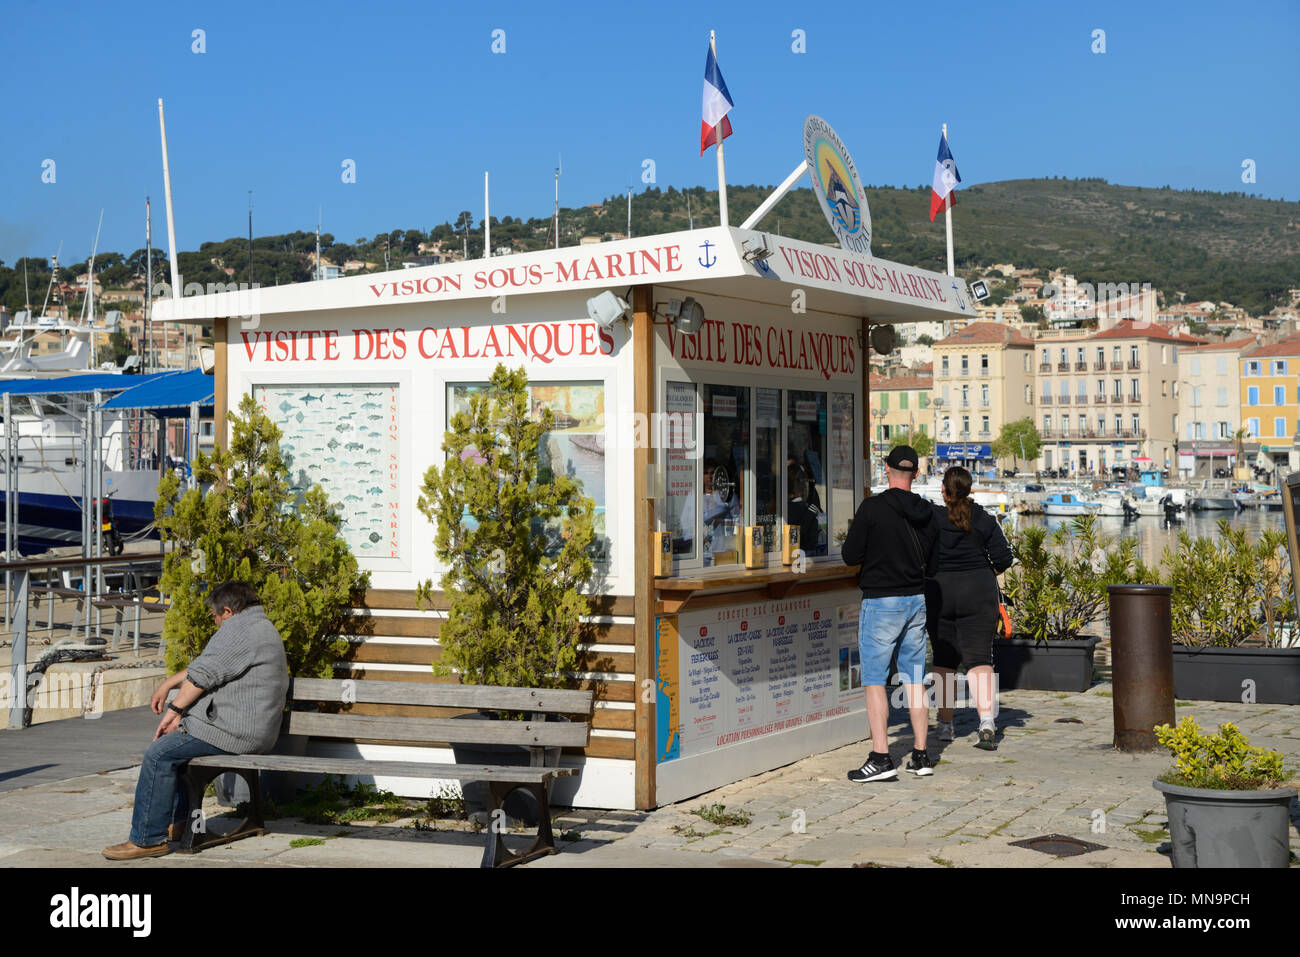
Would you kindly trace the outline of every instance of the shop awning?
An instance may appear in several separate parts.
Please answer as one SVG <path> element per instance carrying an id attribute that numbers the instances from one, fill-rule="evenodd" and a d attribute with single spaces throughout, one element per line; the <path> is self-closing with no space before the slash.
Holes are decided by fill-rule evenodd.
<path id="1" fill-rule="evenodd" d="M 192 404 L 199 403 L 200 414 L 213 415 L 215 380 L 200 369 L 188 371 L 156 374 L 140 384 L 117 395 L 103 405 L 105 410 L 136 410 L 147 411 L 158 417 L 184 417 L 189 415 Z"/>
<path id="2" fill-rule="evenodd" d="M 511 254 L 479 262 L 458 262 L 317 281 L 158 300 L 154 306 L 153 321 L 202 323 L 248 316 L 274 316 L 306 312 L 317 313 L 373 307 L 396 307 L 479 299 L 573 292 L 591 296 L 613 290 L 626 301 L 630 287 L 650 284 L 663 299 L 718 295 L 778 306 L 790 314 L 792 300 L 809 312 L 825 311 L 854 322 L 897 323 L 974 318 L 976 306 L 965 281 L 938 272 L 766 232 L 718 226 L 589 245 Z M 246 347 L 269 346 L 267 330 L 241 330 Z"/>
<path id="3" fill-rule="evenodd" d="M 959 459 L 968 460 L 993 458 L 990 444 L 938 444 L 936 448 L 936 457 L 942 459 Z"/>

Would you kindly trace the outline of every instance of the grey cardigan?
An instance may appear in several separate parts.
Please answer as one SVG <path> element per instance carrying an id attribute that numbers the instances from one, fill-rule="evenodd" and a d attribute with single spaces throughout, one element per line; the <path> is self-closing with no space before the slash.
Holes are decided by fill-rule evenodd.
<path id="1" fill-rule="evenodd" d="M 189 664 L 187 678 L 204 692 L 181 721 L 181 730 L 229 753 L 266 753 L 278 740 L 289 681 L 286 658 L 282 638 L 259 604 L 247 608 L 226 620 L 199 655 Z"/>

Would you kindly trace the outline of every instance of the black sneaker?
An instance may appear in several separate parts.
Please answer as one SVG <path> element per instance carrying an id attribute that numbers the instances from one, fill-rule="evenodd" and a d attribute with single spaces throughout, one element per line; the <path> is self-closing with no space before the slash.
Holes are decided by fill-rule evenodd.
<path id="1" fill-rule="evenodd" d="M 897 780 L 897 772 L 893 761 L 887 754 L 881 757 L 872 754 L 860 768 L 848 772 L 847 776 L 850 781 L 856 783 L 887 782 Z"/>
<path id="2" fill-rule="evenodd" d="M 979 730 L 978 735 L 978 741 L 974 744 L 977 748 L 988 751 L 993 751 L 997 749 L 997 744 L 995 740 L 995 729 L 990 727 L 984 727 Z"/>
<path id="3" fill-rule="evenodd" d="M 924 751 L 920 752 L 913 751 L 906 766 L 906 770 L 920 776 L 928 776 L 933 775 L 933 764 L 927 752 Z"/>

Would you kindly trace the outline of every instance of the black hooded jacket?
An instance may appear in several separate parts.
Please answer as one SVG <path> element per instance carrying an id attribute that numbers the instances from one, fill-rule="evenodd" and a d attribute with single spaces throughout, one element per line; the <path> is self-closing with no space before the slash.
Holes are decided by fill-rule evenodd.
<path id="1" fill-rule="evenodd" d="M 972 570 L 992 567 L 999 575 L 1012 565 L 1013 557 L 1010 547 L 996 519 L 977 503 L 971 502 L 971 532 L 965 532 L 950 521 L 946 506 L 932 505 L 939 535 L 938 570 L 942 572 Z"/>
<path id="2" fill-rule="evenodd" d="M 880 494 L 867 497 L 858 508 L 842 548 L 842 560 L 849 565 L 861 564 L 859 582 L 864 599 L 924 594 L 925 576 L 934 572 L 937 552 L 938 530 L 932 505 L 915 493 L 891 488 Z M 916 534 L 914 539 L 909 524 Z"/>

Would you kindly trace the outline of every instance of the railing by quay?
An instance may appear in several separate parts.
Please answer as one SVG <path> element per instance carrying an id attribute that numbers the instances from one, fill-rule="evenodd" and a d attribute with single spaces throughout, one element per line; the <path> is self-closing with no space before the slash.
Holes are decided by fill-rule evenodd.
<path id="1" fill-rule="evenodd" d="M 9 600 L 5 612 L 12 636 L 12 651 L 10 665 L 10 729 L 23 728 L 23 714 L 27 700 L 27 653 L 32 575 L 46 572 L 47 589 L 57 589 L 65 571 L 81 570 L 80 600 L 84 601 L 84 627 L 87 641 L 91 631 L 91 609 L 97 601 L 110 597 L 133 598 L 135 607 L 135 627 L 133 649 L 138 654 L 140 635 L 140 613 L 142 608 L 147 574 L 161 571 L 164 552 L 150 552 L 98 558 L 92 557 L 42 558 L 0 562 L 0 568 L 10 581 Z M 130 591 L 110 592 L 105 591 L 103 571 L 110 568 L 124 569 L 124 584 L 131 582 Z M 96 633 L 101 630 L 100 609 L 96 608 Z"/>

